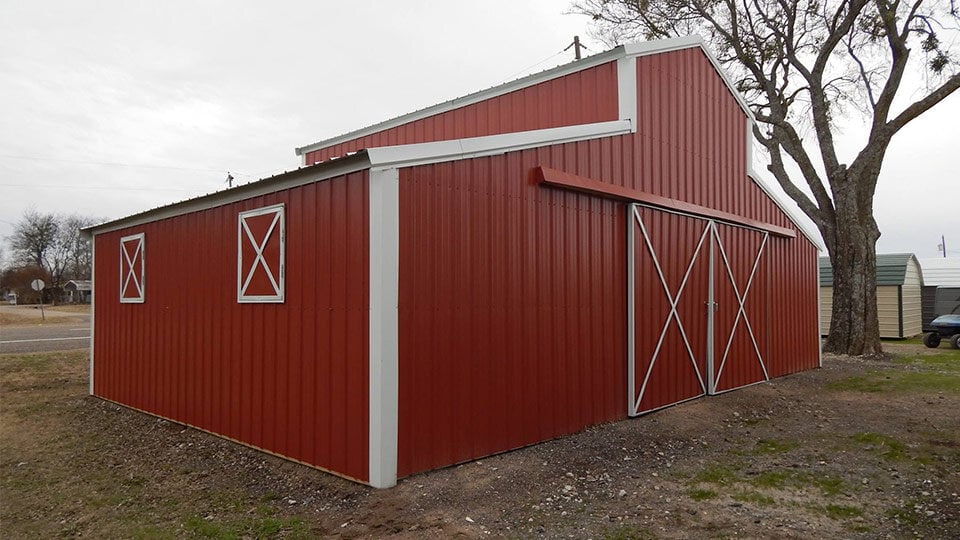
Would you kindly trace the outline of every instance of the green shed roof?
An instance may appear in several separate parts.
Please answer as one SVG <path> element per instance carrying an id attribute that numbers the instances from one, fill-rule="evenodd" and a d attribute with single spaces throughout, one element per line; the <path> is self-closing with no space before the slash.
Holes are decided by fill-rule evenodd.
<path id="1" fill-rule="evenodd" d="M 877 286 L 892 285 L 903 285 L 904 283 L 908 265 L 911 261 L 919 267 L 919 264 L 913 254 L 905 253 L 899 254 L 877 254 Z M 820 286 L 833 286 L 833 275 L 831 263 L 828 257 L 819 257 L 820 279 Z"/>

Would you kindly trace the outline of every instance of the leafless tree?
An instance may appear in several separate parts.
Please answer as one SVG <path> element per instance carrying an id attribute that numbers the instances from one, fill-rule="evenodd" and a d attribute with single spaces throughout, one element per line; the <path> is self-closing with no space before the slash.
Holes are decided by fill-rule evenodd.
<path id="1" fill-rule="evenodd" d="M 85 216 L 46 214 L 31 210 L 26 212 L 15 226 L 14 231 L 9 240 L 15 261 L 23 265 L 30 265 L 43 270 L 49 276 L 51 289 L 60 289 L 67 279 L 90 279 L 91 250 L 88 241 L 81 237 L 79 229 L 94 223 L 96 219 Z"/>
<path id="2" fill-rule="evenodd" d="M 960 86 L 954 54 L 960 46 L 956 0 L 701 0 L 578 0 L 572 10 L 592 16 L 596 35 L 610 44 L 640 37 L 649 39 L 699 34 L 708 42 L 751 105 L 758 122 L 752 131 L 768 155 L 768 168 L 778 183 L 820 230 L 831 260 L 834 274 L 834 299 L 831 326 L 824 350 L 855 355 L 881 353 L 876 297 L 876 242 L 881 235 L 873 214 L 873 201 L 884 156 L 893 137 L 910 122 L 933 107 Z M 849 111 L 861 111 L 869 125 L 869 136 L 849 163 L 838 154 L 836 140 L 837 120 Z M 817 138 L 812 143 L 803 139 L 810 128 Z"/>

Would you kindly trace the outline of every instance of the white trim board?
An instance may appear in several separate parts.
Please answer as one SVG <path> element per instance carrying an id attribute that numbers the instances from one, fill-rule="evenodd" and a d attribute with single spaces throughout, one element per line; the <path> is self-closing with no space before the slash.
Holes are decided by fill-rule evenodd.
<path id="1" fill-rule="evenodd" d="M 366 150 L 369 157 L 371 167 L 375 169 L 382 168 L 405 167 L 501 154 L 526 149 L 631 133 L 631 125 L 630 121 L 618 120 L 606 122 L 570 126 L 454 140 L 372 148 Z"/>
<path id="2" fill-rule="evenodd" d="M 393 168 L 371 172 L 369 183 L 369 384 L 369 484 L 376 488 L 387 488 L 396 485 L 397 479 L 399 385 L 398 379 L 399 355 L 399 318 L 398 314 L 399 274 L 399 170 Z"/>

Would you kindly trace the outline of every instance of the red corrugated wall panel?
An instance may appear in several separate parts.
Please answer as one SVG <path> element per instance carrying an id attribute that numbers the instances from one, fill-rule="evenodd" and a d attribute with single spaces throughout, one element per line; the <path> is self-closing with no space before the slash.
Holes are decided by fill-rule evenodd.
<path id="1" fill-rule="evenodd" d="M 401 170 L 400 282 L 400 396 L 399 471 L 401 476 L 550 438 L 626 415 L 625 288 L 625 212 L 623 203 L 532 185 L 527 175 L 533 167 L 543 166 L 717 209 L 793 229 L 788 217 L 746 175 L 746 116 L 701 51 L 692 49 L 637 59 L 639 128 L 636 134 L 554 146 L 500 156 Z M 795 238 L 769 238 L 746 309 L 771 377 L 817 366 L 815 275 L 815 247 L 800 234 Z M 696 244 L 695 231 L 679 231 L 678 218 L 650 218 L 668 273 L 682 277 Z M 758 249 L 760 232 L 721 227 L 739 289 L 743 290 Z M 753 345 L 742 328 L 735 335 L 721 389 L 756 381 Z M 697 380 L 663 380 L 642 409 L 696 394 Z M 691 293 L 678 306 L 692 334 L 705 332 L 702 299 Z M 639 311 L 638 324 L 661 330 L 666 314 Z M 725 348 L 730 328 L 716 333 L 717 361 Z M 639 296 L 660 294 L 663 286 L 650 278 Z M 678 336 L 667 333 L 671 351 L 685 352 Z M 771 315 L 795 304 L 797 311 L 775 321 Z M 668 371 L 683 368 L 682 357 L 660 366 Z M 732 289 L 722 293 L 727 308 L 737 304 Z M 693 343 L 701 370 L 705 341 Z M 675 249 L 681 233 L 692 249 Z"/>
<path id="2" fill-rule="evenodd" d="M 588 425 L 625 417 L 625 249 L 624 206 L 615 202 L 564 191 L 538 188 L 528 177 L 532 168 L 551 159 L 562 161 L 570 146 L 402 170 L 400 180 L 400 317 L 399 472 L 401 476 L 506 450 L 574 432 Z"/>
<path id="3" fill-rule="evenodd" d="M 365 148 L 437 141 L 498 134 L 614 120 L 618 119 L 616 62 L 610 62 L 469 105 L 358 138 L 306 153 L 305 164 L 312 164 Z"/>
<path id="4" fill-rule="evenodd" d="M 96 236 L 95 365 L 94 392 L 98 396 L 197 427 L 363 481 L 368 475 L 368 254 L 355 247 L 368 245 L 368 185 L 365 171 L 251 199 Z M 237 225 L 239 212 L 284 202 L 286 214 L 286 296 L 283 304 L 238 304 L 237 299 Z M 119 237 L 142 232 L 146 235 L 145 300 L 144 304 L 119 304 Z"/>

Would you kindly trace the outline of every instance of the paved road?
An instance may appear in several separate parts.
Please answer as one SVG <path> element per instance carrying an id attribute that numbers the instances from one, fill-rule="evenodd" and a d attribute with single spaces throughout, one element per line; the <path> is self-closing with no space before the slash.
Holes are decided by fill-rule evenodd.
<path id="1" fill-rule="evenodd" d="M 0 353 L 35 352 L 55 351 L 88 348 L 89 344 L 90 329 L 89 324 L 75 322 L 63 324 L 19 326 L 0 326 Z"/>

